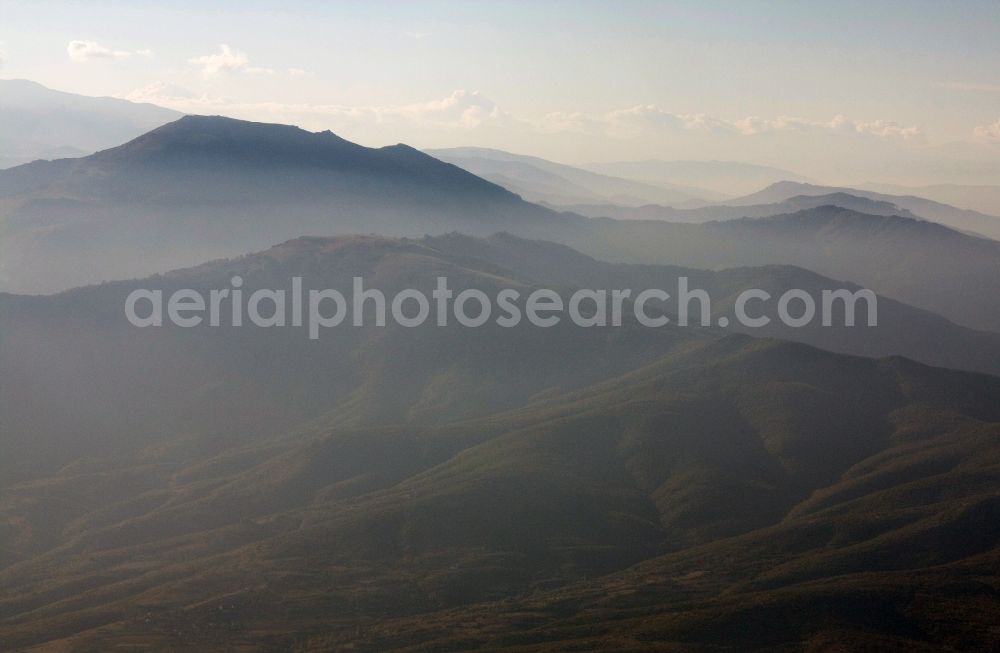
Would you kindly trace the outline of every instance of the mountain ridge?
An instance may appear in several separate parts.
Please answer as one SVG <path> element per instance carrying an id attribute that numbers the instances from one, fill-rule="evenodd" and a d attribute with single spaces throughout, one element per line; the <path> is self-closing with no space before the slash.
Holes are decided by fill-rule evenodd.
<path id="1" fill-rule="evenodd" d="M 0 285 L 18 292 L 51 292 L 79 282 L 81 269 L 88 272 L 91 282 L 146 274 L 259 249 L 295 236 L 378 231 L 392 235 L 420 235 L 456 229 L 481 234 L 494 232 L 496 224 L 545 226 L 559 215 L 525 201 L 503 188 L 403 144 L 371 149 L 345 140 L 329 132 L 311 133 L 295 127 L 190 115 L 123 144 L 80 159 L 35 163 L 0 172 L 0 225 L 9 235 L 0 245 Z M 39 259 L 58 263 L 45 270 L 37 269 Z"/>
<path id="2" fill-rule="evenodd" d="M 333 135 L 314 134 L 293 128 L 217 118 L 189 118 L 130 144 L 83 159 L 37 164 L 0 172 L 0 230 L 0 288 L 17 292 L 51 292 L 88 282 L 135 277 L 264 248 L 304 234 L 320 236 L 377 232 L 388 235 L 414 237 L 458 231 L 482 237 L 504 229 L 523 237 L 560 242 L 597 257 L 620 262 L 666 263 L 704 269 L 788 263 L 811 269 L 827 277 L 851 281 L 973 328 L 998 330 L 995 287 L 1000 259 L 995 245 L 928 223 L 889 216 L 858 218 L 852 231 L 819 230 L 820 206 L 798 214 L 797 221 L 688 224 L 591 218 L 538 206 L 464 170 L 404 146 L 375 149 L 350 144 Z M 950 264 L 934 273 L 922 267 L 925 262 L 946 256 Z M 172 151 L 184 164 L 170 165 L 161 159 Z M 895 240 L 884 237 L 890 222 L 902 237 Z M 231 166 L 249 149 L 249 162 Z"/>
<path id="3" fill-rule="evenodd" d="M 739 205 L 781 202 L 794 195 L 824 195 L 832 193 L 841 192 L 877 201 L 885 201 L 906 209 L 928 220 L 935 221 L 958 230 L 973 232 L 1000 241 L 1000 217 L 989 215 L 966 209 L 961 209 L 931 200 L 910 195 L 892 195 L 851 188 L 825 186 L 781 180 L 755 193 L 730 200 L 726 204 Z"/>
<path id="4" fill-rule="evenodd" d="M 684 204 L 701 203 L 710 199 L 723 199 L 723 195 L 704 189 L 676 184 L 652 184 L 603 175 L 585 169 L 526 155 L 522 155 L 489 148 L 461 147 L 425 150 L 431 155 L 459 166 L 511 189 L 530 201 L 545 201 L 556 204 L 570 204 L 582 198 L 611 200 L 628 205 L 652 201 Z"/>
<path id="5" fill-rule="evenodd" d="M 677 160 L 647 159 L 636 161 L 622 161 L 606 163 L 593 163 L 583 166 L 588 169 L 609 174 L 614 174 L 632 179 L 662 182 L 672 180 L 676 183 L 689 183 L 695 185 L 705 185 L 713 190 L 732 196 L 783 179 L 791 179 L 804 182 L 811 182 L 809 178 L 787 170 L 771 166 L 734 161 L 714 160 Z"/>
<path id="6" fill-rule="evenodd" d="M 830 205 L 872 215 L 893 215 L 920 220 L 925 219 L 886 201 L 878 201 L 860 197 L 844 192 L 837 192 L 824 195 L 795 195 L 779 203 L 730 206 L 725 204 L 683 209 L 653 204 L 637 207 L 625 207 L 613 205 L 571 205 L 563 208 L 590 217 L 608 217 L 627 220 L 631 219 L 660 220 L 675 222 L 702 222 L 749 217 L 768 217 L 821 206 Z"/>

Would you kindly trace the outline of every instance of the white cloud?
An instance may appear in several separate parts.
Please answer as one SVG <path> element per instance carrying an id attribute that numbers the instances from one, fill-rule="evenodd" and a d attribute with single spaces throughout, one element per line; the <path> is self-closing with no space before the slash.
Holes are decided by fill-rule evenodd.
<path id="1" fill-rule="evenodd" d="M 248 66 L 249 58 L 246 53 L 232 49 L 229 45 L 221 44 L 219 54 L 206 55 L 189 59 L 189 63 L 199 66 L 202 70 L 202 74 L 206 77 L 213 77 L 225 72 L 231 72 L 244 69 Z"/>
<path id="2" fill-rule="evenodd" d="M 402 125 L 425 129 L 452 130 L 469 130 L 492 124 L 509 124 L 515 121 L 492 101 L 478 92 L 457 90 L 445 98 L 426 102 L 396 105 L 370 106 L 355 106 L 324 104 L 265 102 L 247 103 L 205 94 L 198 95 L 185 88 L 163 82 L 156 82 L 131 92 L 123 97 L 132 101 L 151 103 L 190 113 L 218 113 L 253 119 L 262 119 L 308 125 L 315 127 L 340 128 L 355 126 L 379 126 Z"/>
<path id="3" fill-rule="evenodd" d="M 990 140 L 996 140 L 1000 141 L 1000 118 L 992 124 L 975 127 L 974 134 L 978 137 Z"/>
<path id="4" fill-rule="evenodd" d="M 853 120 L 839 114 L 827 121 L 819 121 L 786 116 L 780 116 L 774 119 L 765 119 L 757 117 L 749 117 L 732 123 L 741 134 L 750 135 L 772 132 L 793 131 L 822 131 L 836 133 L 868 135 L 886 139 L 896 138 L 906 140 L 918 137 L 922 134 L 916 126 L 905 127 L 894 121 L 878 120 L 865 122 Z"/>
<path id="5" fill-rule="evenodd" d="M 753 135 L 774 132 L 797 131 L 820 131 L 825 130 L 851 132 L 850 128 L 846 128 L 850 121 L 842 115 L 837 115 L 827 121 L 818 121 L 786 116 L 780 116 L 771 119 L 752 116 L 735 121 L 733 125 L 740 134 L 747 135 Z"/>
<path id="6" fill-rule="evenodd" d="M 876 120 L 877 121 L 854 123 L 854 128 L 857 133 L 874 135 L 883 138 L 896 138 L 907 140 L 921 136 L 920 130 L 915 126 L 905 127 L 894 121 Z"/>
<path id="7" fill-rule="evenodd" d="M 852 134 L 888 139 L 912 139 L 922 135 L 916 126 L 905 127 L 894 121 L 880 120 L 866 122 L 852 120 L 838 114 L 829 120 L 812 120 L 787 116 L 768 118 L 752 116 L 736 120 L 729 120 L 703 113 L 688 114 L 671 112 L 650 104 L 611 111 L 605 114 L 593 114 L 557 112 L 548 114 L 534 122 L 539 131 L 550 133 L 554 132 L 601 133 L 614 137 L 631 138 L 675 131 L 701 132 L 747 136 L 779 132 L 818 132 Z"/>
<path id="8" fill-rule="evenodd" d="M 306 71 L 300 68 L 288 68 L 287 71 L 288 75 L 295 77 L 299 77 L 307 75 Z"/>
<path id="9" fill-rule="evenodd" d="M 196 95 L 184 87 L 160 81 L 158 81 L 134 90 L 123 97 L 134 102 L 161 104 L 166 105 L 196 99 Z"/>
<path id="10" fill-rule="evenodd" d="M 452 126 L 468 129 L 479 127 L 486 123 L 504 120 L 506 116 L 495 103 L 477 91 L 456 90 L 448 97 L 433 101 L 406 105 L 374 108 L 374 112 L 378 121 L 403 120 L 426 126 Z"/>
<path id="11" fill-rule="evenodd" d="M 197 93 L 159 81 L 129 94 L 126 99 L 156 104 L 188 113 L 231 115 L 238 118 L 300 125 L 313 130 L 328 129 L 361 139 L 422 139 L 426 142 L 462 142 L 471 139 L 495 143 L 530 143 L 546 137 L 569 138 L 573 142 L 621 148 L 640 140 L 651 151 L 656 148 L 676 147 L 703 152 L 720 152 L 740 148 L 747 153 L 774 150 L 774 143 L 763 139 L 766 134 L 784 135 L 783 147 L 815 150 L 818 136 L 826 136 L 826 147 L 839 140 L 848 148 L 892 142 L 912 142 L 920 131 L 888 120 L 860 121 L 838 115 L 828 120 L 813 120 L 783 116 L 772 118 L 750 117 L 732 121 L 703 113 L 673 113 L 652 105 L 638 105 L 605 113 L 555 112 L 536 118 L 522 118 L 506 112 L 493 100 L 476 91 L 457 90 L 442 98 L 409 104 L 354 106 L 338 104 L 266 102 L 242 102 L 234 99 Z"/>
<path id="12" fill-rule="evenodd" d="M 69 42 L 67 49 L 67 54 L 72 61 L 78 63 L 84 63 L 95 60 L 121 60 L 130 57 L 132 53 L 127 51 L 119 50 L 113 50 L 94 41 L 84 40 L 74 40 Z"/>
<path id="13" fill-rule="evenodd" d="M 723 120 L 703 113 L 695 114 L 677 114 L 661 109 L 655 105 L 638 105 L 633 107 L 613 111 L 606 115 L 603 121 L 607 124 L 609 133 L 616 136 L 632 137 L 653 131 L 670 130 L 676 129 L 722 133 L 735 131 L 734 125 Z"/>
<path id="14" fill-rule="evenodd" d="M 278 72 L 270 67 L 250 65 L 250 58 L 245 52 L 232 48 L 226 44 L 220 44 L 218 53 L 189 59 L 188 62 L 201 68 L 201 72 L 206 79 L 210 79 L 224 73 L 240 73 L 252 75 L 273 75 Z M 299 69 L 292 68 L 287 71 L 289 75 L 305 74 Z"/>

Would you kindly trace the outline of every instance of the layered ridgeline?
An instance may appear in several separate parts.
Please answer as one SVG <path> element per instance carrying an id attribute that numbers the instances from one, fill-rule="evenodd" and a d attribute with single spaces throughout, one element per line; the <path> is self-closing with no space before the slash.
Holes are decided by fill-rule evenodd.
<path id="1" fill-rule="evenodd" d="M 865 190 L 895 195 L 915 196 L 976 211 L 990 215 L 1000 215 L 1000 185 L 973 185 L 951 184 L 936 184 L 916 187 L 885 184 L 868 183 L 859 186 Z"/>
<path id="2" fill-rule="evenodd" d="M 354 327 L 353 304 L 344 324 L 310 337 L 307 321 L 297 328 L 289 316 L 281 328 L 254 327 L 244 305 L 255 289 L 285 290 L 290 313 L 292 278 L 302 276 L 304 289 L 335 289 L 351 299 L 354 276 L 362 277 L 366 287 L 381 290 L 390 302 L 402 289 L 420 289 L 429 299 L 438 277 L 445 277 L 452 292 L 475 288 L 492 298 L 507 287 L 526 294 L 544 281 L 473 255 L 474 248 L 368 236 L 350 236 L 331 239 L 301 238 L 247 257 L 215 262 L 137 281 L 114 282 L 49 296 L 0 295 L 2 418 L 8 454 L 0 463 L 3 473 L 20 477 L 37 463 L 53 470 L 87 452 L 149 446 L 165 432 L 180 432 L 197 423 L 199 433 L 216 430 L 202 445 L 274 431 L 278 427 L 336 411 L 338 423 L 438 422 L 444 417 L 477 417 L 520 405 L 539 393 L 565 391 L 632 369 L 670 350 L 677 342 L 708 337 L 699 330 L 637 328 L 636 324 L 600 329 L 578 328 L 566 320 L 552 328 L 537 328 L 526 321 L 516 329 L 498 326 L 495 317 L 480 327 L 436 327 L 436 310 L 421 328 L 402 327 L 390 317 L 379 327 L 373 303 L 364 306 L 363 327 Z M 206 314 L 198 328 L 172 327 L 165 311 L 163 327 L 136 328 L 126 319 L 125 300 L 135 288 L 162 290 L 166 300 L 178 289 L 195 289 L 208 299 L 210 289 L 235 290 L 232 279 L 241 278 L 243 326 L 233 326 L 230 299 L 215 328 Z M 152 311 L 144 301 L 135 312 L 144 315 Z M 335 310 L 327 303 L 324 316 Z M 476 315 L 474 302 L 466 312 Z"/>
<path id="3" fill-rule="evenodd" d="M 366 236 L 297 239 L 257 254 L 207 264 L 141 280 L 108 283 L 49 296 L 0 295 L 2 418 L 10 454 L 0 464 L 0 471 L 20 477 L 38 464 L 51 470 L 96 449 L 120 447 L 136 439 L 143 447 L 164 431 L 182 429 L 189 422 L 211 423 L 219 438 L 271 431 L 290 421 L 310 419 L 335 409 L 343 421 L 438 419 L 443 414 L 472 417 L 515 406 L 540 392 L 563 391 L 633 368 L 685 341 L 720 338 L 724 321 L 730 331 L 802 342 L 837 352 L 874 357 L 900 355 L 938 366 L 1000 374 L 1000 335 L 963 328 L 936 315 L 881 296 L 872 308 L 863 298 L 854 299 L 854 326 L 846 326 L 846 304 L 834 302 L 824 327 L 823 292 L 857 288 L 790 265 L 730 269 L 716 272 L 668 266 L 605 263 L 558 244 L 501 234 L 482 239 L 454 234 L 413 240 Z M 366 304 L 362 318 L 367 328 L 354 327 L 353 303 L 343 325 L 310 328 L 308 290 L 333 288 L 350 300 L 356 275 L 391 299 L 407 287 L 421 290 L 429 300 L 440 276 L 455 294 L 469 287 L 486 293 L 493 305 L 490 319 L 480 327 L 439 328 L 436 302 L 423 327 L 412 329 L 394 324 L 390 309 L 386 327 L 377 326 L 375 308 Z M 615 290 L 629 289 L 621 327 L 593 328 L 575 326 L 565 311 L 554 329 L 534 326 L 525 321 L 515 329 L 499 325 L 498 292 L 507 288 L 519 291 L 522 303 L 533 288 L 552 288 L 566 299 L 578 288 L 604 291 L 609 300 Z M 234 291 L 233 277 L 242 280 L 241 327 L 234 327 L 229 303 L 218 310 L 218 327 L 205 312 L 198 328 L 171 328 L 166 306 L 175 290 L 196 289 L 207 302 L 212 290 Z M 165 327 L 136 328 L 125 318 L 126 299 L 136 288 L 161 291 Z M 285 326 L 272 329 L 253 325 L 243 305 L 257 288 L 283 292 Z M 805 326 L 786 326 L 777 314 L 778 298 L 790 289 L 805 290 L 816 304 L 816 317 Z M 647 288 L 666 291 L 670 299 L 649 301 L 644 313 L 669 316 L 668 328 L 638 325 L 631 301 Z M 764 290 L 772 299 L 747 303 L 746 313 L 769 322 L 753 328 L 741 324 L 734 311 L 738 296 L 747 289 Z M 681 279 L 686 278 L 688 326 L 677 329 Z M 304 279 L 299 322 L 292 317 L 294 277 Z M 141 300 L 135 312 L 145 317 L 153 309 Z M 327 303 L 318 314 L 326 316 L 335 309 Z M 479 314 L 475 300 L 466 313 Z M 267 299 L 261 314 L 273 310 Z M 593 311 L 592 299 L 582 309 Z"/>
<path id="4" fill-rule="evenodd" d="M 796 195 L 775 203 L 738 205 L 713 205 L 694 208 L 677 208 L 655 204 L 639 206 L 625 206 L 610 204 L 580 204 L 567 206 L 562 208 L 591 217 L 609 217 L 622 220 L 657 220 L 694 223 L 750 217 L 768 217 L 827 206 L 835 206 L 870 215 L 881 216 L 897 216 L 918 219 L 923 218 L 890 202 L 873 200 L 842 191 L 821 195 Z"/>
<path id="5" fill-rule="evenodd" d="M 755 266 L 777 263 L 801 266 L 828 277 L 855 282 L 903 302 L 941 314 L 953 321 L 980 329 L 1000 330 L 1000 241 L 971 236 L 936 223 L 899 216 L 875 216 L 833 206 L 822 206 L 783 215 L 692 224 L 594 219 L 584 232 L 565 236 L 560 240 L 590 254 L 596 241 L 606 243 L 600 257 L 618 261 L 667 262 L 677 265 L 718 269 L 737 266 Z"/>
<path id="6" fill-rule="evenodd" d="M 610 263 L 591 258 L 566 246 L 544 241 L 528 241 L 505 233 L 482 239 L 453 234 L 422 241 L 436 250 L 515 270 L 541 284 L 564 288 L 633 289 L 633 297 L 646 288 L 662 288 L 672 296 L 661 306 L 676 320 L 681 293 L 680 279 L 685 277 L 690 299 L 685 300 L 690 325 L 725 323 L 728 329 L 755 336 L 797 341 L 838 352 L 873 357 L 900 355 L 933 365 L 1000 375 L 1000 334 L 964 328 L 935 314 L 880 295 L 872 312 L 878 324 L 870 326 L 868 304 L 863 299 L 856 299 L 853 326 L 848 326 L 845 306 L 838 300 L 832 304 L 827 326 L 823 324 L 822 298 L 825 291 L 860 292 L 859 286 L 828 278 L 801 267 L 783 265 L 731 268 L 714 271 L 674 266 Z M 777 313 L 778 299 L 792 289 L 805 291 L 817 304 L 816 318 L 804 326 L 787 326 Z M 745 326 L 735 317 L 735 306 L 742 292 L 750 289 L 763 290 L 771 298 L 765 302 L 749 302 L 748 316 L 768 318 L 767 325 Z M 707 307 L 695 297 L 695 290 L 703 290 L 710 300 Z"/>
<path id="7" fill-rule="evenodd" d="M 457 166 L 506 188 L 533 202 L 543 202 L 561 206 L 585 203 L 604 202 L 627 206 L 654 204 L 667 204 L 673 206 L 698 205 L 731 196 L 706 189 L 664 181 L 656 183 L 636 181 L 597 173 L 592 171 L 531 156 L 521 155 L 488 148 L 461 147 L 425 150 L 428 154 Z"/>
<path id="8" fill-rule="evenodd" d="M 1000 330 L 1000 243 L 903 215 L 878 215 L 822 206 L 770 218 L 691 224 L 595 219 L 545 209 L 473 174 L 402 145 L 373 149 L 350 143 L 328 132 L 313 134 L 293 127 L 242 122 L 224 118 L 186 117 L 119 147 L 79 159 L 35 163 L 0 172 L 0 288 L 15 292 L 50 292 L 85 283 L 141 276 L 209 259 L 261 249 L 303 235 L 326 236 L 346 233 L 415 236 L 456 231 L 482 236 L 501 231 L 564 243 L 597 258 L 627 262 L 662 263 L 712 269 L 779 263 L 805 267 L 826 276 L 856 283 L 973 328 Z"/>
<path id="9" fill-rule="evenodd" d="M 786 180 L 798 182 L 810 182 L 808 178 L 786 169 L 735 161 L 701 160 L 653 160 L 611 162 L 590 164 L 585 167 L 596 172 L 652 183 L 664 183 L 685 184 L 712 189 L 730 197 L 753 192 L 767 185 Z"/>
<path id="10" fill-rule="evenodd" d="M 578 280 L 636 285 L 690 271 L 603 264 L 561 247 L 503 236 L 482 240 L 452 236 L 411 241 L 378 238 L 300 239 L 252 256 L 209 264 L 137 282 L 118 282 L 47 297 L 0 296 L 0 431 L 2 438 L 0 627 L 5 649 L 105 650 L 136 645 L 189 650 L 537 650 L 568 649 L 701 650 L 714 647 L 771 650 L 837 642 L 849 647 L 966 648 L 996 646 L 998 506 L 996 483 L 1000 469 L 1000 382 L 997 377 L 932 368 L 899 357 L 871 360 L 710 329 L 663 327 L 498 327 L 334 327 L 312 341 L 302 328 L 132 328 L 121 307 L 131 287 L 223 289 L 239 274 L 243 290 L 284 287 L 298 273 L 312 286 L 346 289 L 355 274 L 389 294 L 406 287 L 430 291 L 440 275 L 455 289 L 529 289 Z M 780 268 L 700 275 L 716 294 L 744 284 L 743 273 L 774 288 L 805 271 Z M 943 343 L 972 336 L 957 327 L 934 324 Z M 917 320 L 922 313 L 886 301 L 887 308 Z"/>
<path id="11" fill-rule="evenodd" d="M 860 189 L 824 186 L 790 181 L 780 181 L 754 193 L 727 201 L 728 205 L 741 206 L 784 202 L 790 198 L 798 196 L 820 196 L 843 193 L 877 202 L 883 202 L 895 205 L 900 209 L 959 230 L 981 235 L 1000 240 L 1000 216 L 982 213 L 974 210 L 964 209 L 910 194 L 889 194 Z"/>

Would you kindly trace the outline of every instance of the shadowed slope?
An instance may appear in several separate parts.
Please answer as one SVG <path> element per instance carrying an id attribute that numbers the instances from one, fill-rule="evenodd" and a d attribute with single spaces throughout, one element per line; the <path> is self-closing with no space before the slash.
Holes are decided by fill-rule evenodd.
<path id="1" fill-rule="evenodd" d="M 836 629 L 867 645 L 993 641 L 981 628 L 998 609 L 987 570 L 998 539 L 995 515 L 1000 382 L 995 378 L 938 370 L 899 359 L 872 361 L 824 353 L 807 347 L 736 337 L 686 348 L 623 377 L 484 419 L 428 427 L 351 431 L 336 426 L 258 442 L 154 472 L 159 453 L 121 457 L 101 475 L 112 486 L 146 471 L 142 492 L 115 505 L 104 498 L 88 510 L 86 497 L 55 548 L 3 570 L 5 632 L 14 647 L 67 638 L 77 650 L 141 641 L 160 647 L 182 642 L 192 651 L 228 646 L 338 650 L 548 648 L 558 645 L 605 648 L 622 638 L 635 650 L 658 650 L 669 641 L 686 651 L 727 644 L 759 650 L 824 636 Z M 8 521 L 88 478 L 69 468 L 48 480 L 12 487 L 4 511 Z M 959 615 L 940 615 L 929 606 L 974 599 Z M 979 585 L 961 585 L 968 573 L 979 573 Z M 923 605 L 909 597 L 916 591 L 927 595 Z"/>

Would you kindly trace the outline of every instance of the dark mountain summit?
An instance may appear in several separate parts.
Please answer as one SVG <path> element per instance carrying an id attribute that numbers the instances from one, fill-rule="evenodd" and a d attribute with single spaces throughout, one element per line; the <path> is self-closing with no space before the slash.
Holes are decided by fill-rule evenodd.
<path id="1" fill-rule="evenodd" d="M 47 292 L 86 282 L 143 275 L 222 256 L 236 255 L 302 235 L 330 235 L 355 232 L 416 236 L 455 229 L 478 234 L 554 218 L 555 213 L 525 202 L 507 190 L 404 145 L 368 149 L 327 132 L 313 133 L 289 126 L 247 122 L 218 117 L 187 116 L 122 145 L 81 159 L 40 162 L 0 172 L 0 225 L 7 236 L 0 245 L 0 288 L 22 292 Z"/>
<path id="2" fill-rule="evenodd" d="M 288 125 L 248 122 L 217 116 L 187 116 L 152 131 L 121 146 L 95 154 L 83 166 L 140 166 L 144 165 L 190 167 L 222 165 L 268 169 L 297 168 L 400 176 L 424 182 L 451 183 L 452 191 L 466 188 L 510 199 L 510 193 L 455 166 L 440 165 L 440 161 L 402 144 L 377 148 L 369 148 L 350 142 L 329 131 L 313 133 Z"/>
<path id="3" fill-rule="evenodd" d="M 32 172 L 48 177 L 49 183 L 60 182 L 81 193 L 101 188 L 96 175 L 124 175 L 135 181 L 147 174 L 189 174 L 191 183 L 211 184 L 214 180 L 231 175 L 272 171 L 279 174 L 318 172 L 381 177 L 387 184 L 438 185 L 441 191 L 506 201 L 515 201 L 517 197 L 498 186 L 402 144 L 378 148 L 368 148 L 343 139 L 329 131 L 312 133 L 293 126 L 242 121 L 218 116 L 186 116 L 119 146 L 79 159 L 70 164 L 61 161 L 37 163 Z M 15 194 L 22 190 L 15 181 L 3 186 L 4 194 Z M 16 170 L 1 174 L 0 179 L 16 179 Z M 161 181 L 153 177 L 150 183 Z"/>

